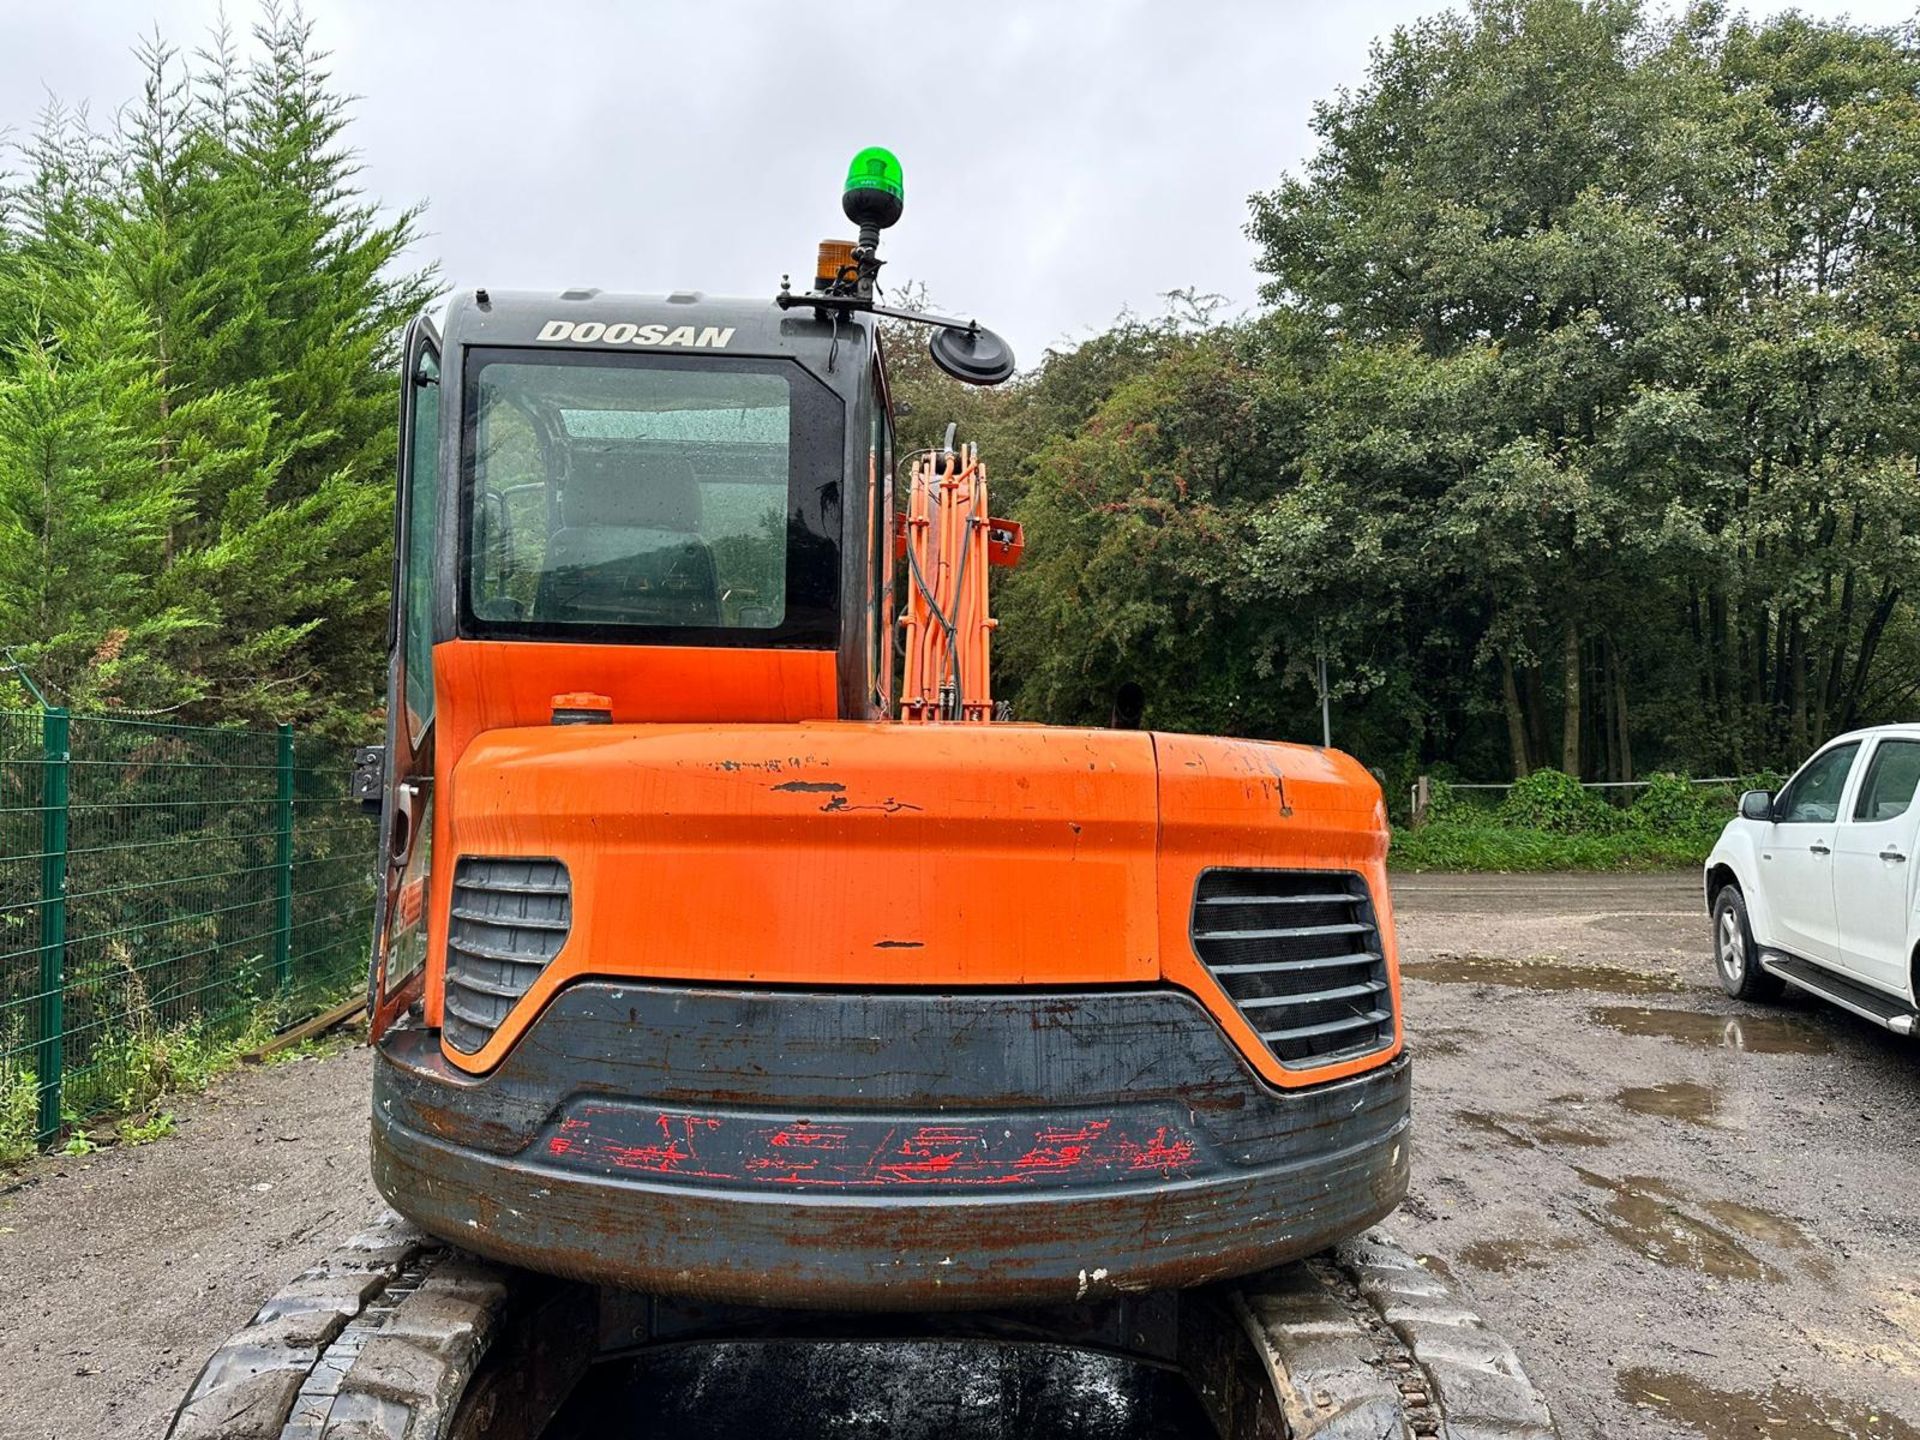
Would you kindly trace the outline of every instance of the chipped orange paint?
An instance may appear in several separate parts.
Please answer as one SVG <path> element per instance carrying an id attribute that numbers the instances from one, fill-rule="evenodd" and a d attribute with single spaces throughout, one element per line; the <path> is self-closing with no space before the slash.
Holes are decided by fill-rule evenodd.
<path id="1" fill-rule="evenodd" d="M 582 976 L 825 987 L 1075 987 L 1172 982 L 1199 997 L 1266 1080 L 1282 1088 L 1320 1082 L 1386 1063 L 1401 1047 L 1316 1070 L 1282 1068 L 1199 964 L 1188 935 L 1194 881 L 1204 867 L 1224 865 L 1356 869 L 1370 881 L 1397 1002 L 1398 980 L 1384 872 L 1386 829 L 1377 784 L 1349 757 L 1302 747 L 1133 732 L 1015 725 L 917 725 L 833 720 L 832 655 L 452 642 L 436 651 L 440 707 L 434 878 L 426 989 L 427 1023 L 439 1024 L 453 857 L 463 854 L 554 856 L 572 875 L 575 926 L 559 954 L 481 1052 L 448 1060 L 476 1074 L 498 1063 L 557 989 Z M 613 698 L 614 724 L 554 727 L 548 717 L 553 695 L 588 687 Z"/>

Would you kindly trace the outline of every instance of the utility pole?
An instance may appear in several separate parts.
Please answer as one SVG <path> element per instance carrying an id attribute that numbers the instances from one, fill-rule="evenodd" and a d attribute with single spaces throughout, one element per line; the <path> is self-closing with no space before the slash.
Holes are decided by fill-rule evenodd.
<path id="1" fill-rule="evenodd" d="M 1318 649 L 1318 686 L 1323 732 L 1323 748 L 1331 748 L 1330 711 L 1326 652 L 1323 638 Z"/>

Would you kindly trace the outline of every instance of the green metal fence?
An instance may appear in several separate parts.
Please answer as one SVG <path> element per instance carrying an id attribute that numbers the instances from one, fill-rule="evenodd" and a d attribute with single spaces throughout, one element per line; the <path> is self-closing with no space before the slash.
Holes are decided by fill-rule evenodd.
<path id="1" fill-rule="evenodd" d="M 30 1125 L 43 1142 L 69 1124 L 124 1107 L 162 1080 L 169 1056 L 270 1022 L 289 1023 L 348 993 L 364 979 L 372 910 L 375 825 L 349 796 L 351 752 L 333 741 L 296 735 L 291 727 L 258 731 L 149 723 L 56 710 L 0 713 L 0 1124 Z"/>

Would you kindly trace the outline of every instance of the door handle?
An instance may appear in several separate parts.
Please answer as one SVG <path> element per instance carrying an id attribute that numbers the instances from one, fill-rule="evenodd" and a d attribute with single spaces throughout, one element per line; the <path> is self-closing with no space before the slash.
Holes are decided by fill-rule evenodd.
<path id="1" fill-rule="evenodd" d="M 1830 847 L 1823 842 L 1817 841 L 1810 844 L 1809 848 L 1810 852 L 1819 855 L 1829 855 L 1831 852 Z"/>
<path id="2" fill-rule="evenodd" d="M 1907 858 L 1905 854 L 1889 848 L 1880 852 L 1879 857 L 1883 860 L 1904 862 Z"/>
<path id="3" fill-rule="evenodd" d="M 418 787 L 410 781 L 396 786 L 393 795 L 392 828 L 390 834 L 389 865 L 395 871 L 403 871 L 409 859 L 416 839 L 415 808 L 418 797 Z"/>

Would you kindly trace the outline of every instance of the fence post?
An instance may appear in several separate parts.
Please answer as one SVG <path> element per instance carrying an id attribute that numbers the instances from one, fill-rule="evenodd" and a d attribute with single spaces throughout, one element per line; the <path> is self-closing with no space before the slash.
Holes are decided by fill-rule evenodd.
<path id="1" fill-rule="evenodd" d="M 38 1135 L 43 1142 L 55 1136 L 62 1125 L 65 1015 L 66 906 L 69 832 L 70 713 L 64 708 L 49 707 L 43 711 L 43 740 L 39 976 L 40 997 L 36 1067 L 39 1088 Z"/>
<path id="2" fill-rule="evenodd" d="M 294 732 L 291 723 L 278 726 L 276 834 L 276 908 L 274 962 L 277 989 L 283 994 L 291 984 L 291 942 L 292 922 L 294 790 Z"/>

